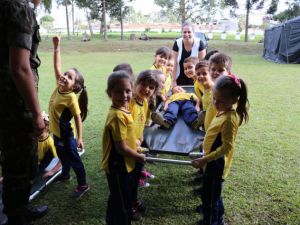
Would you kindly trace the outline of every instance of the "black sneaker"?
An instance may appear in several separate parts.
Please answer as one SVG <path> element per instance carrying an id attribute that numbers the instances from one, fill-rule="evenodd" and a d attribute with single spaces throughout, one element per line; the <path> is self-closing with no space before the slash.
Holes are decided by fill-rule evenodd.
<path id="1" fill-rule="evenodd" d="M 66 182 L 71 180 L 73 178 L 69 175 L 70 176 L 62 176 L 61 174 L 59 175 L 55 178 L 53 182 Z"/>
<path id="2" fill-rule="evenodd" d="M 71 193 L 70 197 L 73 198 L 78 198 L 76 199 L 80 198 L 90 189 L 88 185 L 86 184 L 87 185 L 79 186 Z"/>
<path id="3" fill-rule="evenodd" d="M 38 205 L 33 207 L 32 207 L 27 210 L 27 218 L 30 222 L 31 221 L 41 218 L 47 214 L 48 212 L 48 206 L 46 205 Z"/>

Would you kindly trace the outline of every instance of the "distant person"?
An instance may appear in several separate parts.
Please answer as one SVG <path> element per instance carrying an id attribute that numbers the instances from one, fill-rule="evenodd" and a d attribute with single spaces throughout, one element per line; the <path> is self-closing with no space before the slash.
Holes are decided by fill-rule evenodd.
<path id="1" fill-rule="evenodd" d="M 29 209 L 29 199 L 31 187 L 31 181 L 35 176 L 37 169 L 38 162 L 37 153 L 37 137 L 41 135 L 45 127 L 41 113 L 37 93 L 37 78 L 34 70 L 38 67 L 31 67 L 32 61 L 35 57 L 37 48 L 36 42 L 38 37 L 38 28 L 33 8 L 39 5 L 40 1 L 38 0 L 27 1 L 23 0 L 2 0 L 0 3 L 0 39 L 1 43 L 0 54 L 0 138 L 1 163 L 3 180 L 3 189 L 2 198 L 4 207 L 3 211 L 8 217 L 7 225 L 28 225 L 30 221 L 46 214 L 48 209 L 47 206 L 43 206 Z"/>
<path id="2" fill-rule="evenodd" d="M 83 126 L 82 122 L 86 119 L 87 114 L 88 98 L 83 76 L 76 68 L 71 68 L 62 74 L 61 67 L 60 44 L 60 37 L 58 36 L 53 37 L 54 57 L 54 67 L 57 86 L 53 92 L 49 104 L 49 109 L 50 131 L 53 135 L 54 142 L 57 152 L 57 153 L 62 165 L 62 173 L 57 179 L 57 181 L 65 181 L 70 180 L 70 169 L 72 168 L 76 174 L 77 182 L 77 188 L 71 193 L 70 197 L 75 198 L 79 198 L 85 194 L 90 188 L 86 180 L 86 173 L 84 165 L 80 157 L 77 149 L 84 149 L 83 136 Z M 76 142 L 73 130 L 70 122 L 74 118 L 78 137 Z M 77 98 L 77 94 L 80 96 Z"/>
<path id="3" fill-rule="evenodd" d="M 183 63 L 186 58 L 191 57 L 196 57 L 200 60 L 203 60 L 205 56 L 206 52 L 206 47 L 202 41 L 194 36 L 194 33 L 193 24 L 189 22 L 185 22 L 182 26 L 182 37 L 177 39 L 174 43 L 173 48 L 173 57 L 175 60 L 175 68 L 173 72 L 173 86 L 180 85 L 193 85 L 193 79 L 189 78 L 184 75 Z"/>
<path id="4" fill-rule="evenodd" d="M 145 163 L 145 155 L 137 153 L 137 147 L 135 131 L 135 125 L 131 114 L 128 110 L 130 101 L 132 97 L 132 79 L 125 71 L 121 70 L 112 73 L 108 78 L 106 91 L 112 102 L 106 119 L 103 136 L 103 150 L 102 167 L 106 174 L 109 190 L 109 194 L 106 213 L 106 225 L 120 225 L 131 224 L 133 213 L 134 192 L 136 188 L 136 162 Z"/>
<path id="5" fill-rule="evenodd" d="M 217 114 L 213 119 L 205 135 L 203 143 L 204 154 L 203 158 L 199 158 L 192 161 L 192 165 L 196 168 L 203 168 L 205 172 L 204 172 L 202 193 L 201 196 L 203 217 L 198 224 L 205 225 L 217 224 L 221 225 L 225 225 L 224 216 L 224 208 L 222 196 L 222 189 L 223 183 L 229 172 L 233 158 L 236 135 L 239 127 L 244 121 L 248 122 L 248 108 L 247 87 L 244 81 L 232 74 L 228 76 L 221 76 L 217 79 L 213 88 L 214 104 L 217 110 Z"/>

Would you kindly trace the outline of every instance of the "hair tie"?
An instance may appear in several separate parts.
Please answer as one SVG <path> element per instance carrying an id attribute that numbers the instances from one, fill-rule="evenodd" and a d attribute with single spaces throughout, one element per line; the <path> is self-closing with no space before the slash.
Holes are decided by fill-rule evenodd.
<path id="1" fill-rule="evenodd" d="M 241 83 L 240 84 L 240 80 L 235 74 L 231 73 L 230 72 L 229 77 L 231 77 L 232 81 L 233 80 L 239 87 Z"/>

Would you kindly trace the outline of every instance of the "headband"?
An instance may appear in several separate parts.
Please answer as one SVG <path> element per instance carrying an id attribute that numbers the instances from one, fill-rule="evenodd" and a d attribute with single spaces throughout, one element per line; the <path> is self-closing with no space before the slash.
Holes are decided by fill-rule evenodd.
<path id="1" fill-rule="evenodd" d="M 239 86 L 241 85 L 240 80 L 235 74 L 231 73 L 230 72 L 229 76 L 235 83 L 236 84 Z"/>

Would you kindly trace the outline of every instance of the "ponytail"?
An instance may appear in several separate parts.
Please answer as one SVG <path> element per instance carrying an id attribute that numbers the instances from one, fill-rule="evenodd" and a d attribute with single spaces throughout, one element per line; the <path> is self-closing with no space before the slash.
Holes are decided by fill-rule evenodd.
<path id="1" fill-rule="evenodd" d="M 228 76 L 222 76 L 218 77 L 214 86 L 214 89 L 217 90 L 223 91 L 223 95 L 232 99 L 233 99 L 235 103 L 237 100 L 237 106 L 236 111 L 237 113 L 240 117 L 240 126 L 243 122 L 243 121 L 247 122 L 249 118 L 248 113 L 249 104 L 248 97 L 248 92 L 246 84 L 244 81 L 233 74 L 229 74 Z"/>
<path id="2" fill-rule="evenodd" d="M 88 97 L 86 89 L 86 87 L 83 87 L 81 92 L 80 93 L 78 101 L 79 102 L 79 106 L 81 111 L 81 116 L 83 122 L 86 119 L 88 111 Z"/>
<path id="3" fill-rule="evenodd" d="M 79 93 L 79 97 L 78 99 L 79 105 L 81 112 L 81 117 L 83 122 L 86 119 L 88 111 L 88 97 L 85 85 L 84 84 L 84 79 L 82 74 L 75 68 L 70 68 L 73 69 L 76 75 L 74 87 L 73 91 L 77 94 Z"/>
<path id="4" fill-rule="evenodd" d="M 245 82 L 240 78 L 239 81 L 240 81 L 240 85 L 241 89 L 239 98 L 238 100 L 236 112 L 237 112 L 241 119 L 240 122 L 240 126 L 245 120 L 245 123 L 248 122 L 249 118 L 248 111 L 249 108 L 248 93 L 247 87 Z"/>

